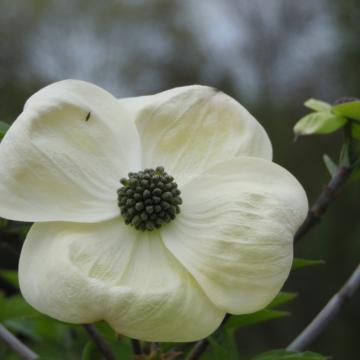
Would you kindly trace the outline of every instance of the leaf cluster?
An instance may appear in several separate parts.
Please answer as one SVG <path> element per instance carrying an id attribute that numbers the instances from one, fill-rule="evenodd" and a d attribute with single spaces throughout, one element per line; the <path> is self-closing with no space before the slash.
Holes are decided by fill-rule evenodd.
<path id="1" fill-rule="evenodd" d="M 299 136 L 315 134 L 330 134 L 344 127 L 351 122 L 352 134 L 353 138 L 360 139 L 360 100 L 353 100 L 333 105 L 316 99 L 310 99 L 305 102 L 305 106 L 314 111 L 302 118 L 297 122 L 294 128 L 295 135 Z"/>

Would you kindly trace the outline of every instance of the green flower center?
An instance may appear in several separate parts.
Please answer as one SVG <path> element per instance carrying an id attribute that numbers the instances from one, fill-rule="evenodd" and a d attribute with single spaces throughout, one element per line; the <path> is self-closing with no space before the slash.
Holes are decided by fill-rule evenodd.
<path id="1" fill-rule="evenodd" d="M 119 181 L 123 186 L 117 191 L 118 195 L 118 204 L 126 224 L 130 225 L 141 231 L 151 231 L 159 228 L 163 225 L 172 221 L 180 211 L 179 206 L 182 202 L 178 185 L 174 182 L 174 178 L 166 173 L 163 167 L 158 167 L 155 169 L 147 169 L 134 173 L 129 173 L 127 178 L 123 178 Z"/>

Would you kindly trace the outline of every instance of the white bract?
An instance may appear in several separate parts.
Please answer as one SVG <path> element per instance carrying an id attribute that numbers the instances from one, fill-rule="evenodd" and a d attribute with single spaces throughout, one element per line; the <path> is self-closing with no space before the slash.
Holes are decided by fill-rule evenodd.
<path id="1" fill-rule="evenodd" d="M 193 341 L 207 336 L 218 327 L 226 313 L 237 314 L 251 313 L 263 308 L 275 297 L 289 274 L 293 253 L 293 235 L 306 216 L 308 206 L 304 190 L 295 178 L 283 168 L 272 162 L 272 148 L 267 134 L 258 122 L 236 101 L 218 90 L 202 86 L 180 87 L 154 95 L 118 100 L 101 88 L 83 81 L 67 80 L 47 86 L 32 96 L 0 145 L 0 216 L 12 220 L 35 222 L 26 239 L 21 254 L 19 269 L 20 287 L 25 299 L 39 311 L 59 320 L 72 323 L 90 323 L 105 319 L 118 333 L 149 341 Z M 139 231 L 125 224 L 118 205 L 119 180 L 129 174 L 161 165 L 173 177 L 180 188 L 183 203 L 175 220 L 153 231 Z"/>

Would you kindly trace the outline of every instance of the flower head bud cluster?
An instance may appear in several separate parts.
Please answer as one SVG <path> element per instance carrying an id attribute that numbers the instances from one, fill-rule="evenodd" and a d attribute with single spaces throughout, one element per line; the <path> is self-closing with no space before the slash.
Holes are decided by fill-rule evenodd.
<path id="1" fill-rule="evenodd" d="M 174 182 L 174 178 L 166 173 L 163 167 L 158 167 L 155 169 L 146 169 L 143 171 L 128 174 L 128 179 L 124 178 L 120 181 L 123 186 L 118 191 L 118 204 L 126 224 L 131 225 L 138 230 L 145 231 L 149 231 L 160 228 L 164 224 L 168 223 L 175 218 L 180 211 L 179 206 L 182 202 L 178 185 Z"/>

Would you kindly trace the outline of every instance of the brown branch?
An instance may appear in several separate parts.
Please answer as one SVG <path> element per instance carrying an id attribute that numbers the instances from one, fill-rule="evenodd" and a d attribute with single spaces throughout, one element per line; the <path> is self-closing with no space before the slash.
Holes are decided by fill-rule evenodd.
<path id="1" fill-rule="evenodd" d="M 103 355 L 105 359 L 110 360 L 116 360 L 116 358 L 110 347 L 105 340 L 97 331 L 94 325 L 88 324 L 84 324 L 83 326 L 89 335 L 97 346 L 99 350 Z"/>
<path id="2" fill-rule="evenodd" d="M 314 341 L 317 337 L 335 317 L 360 286 L 360 265 L 358 265 L 355 271 L 338 293 L 336 293 L 316 317 L 288 347 L 287 350 L 294 351 L 303 351 L 310 344 Z"/>
<path id="3" fill-rule="evenodd" d="M 294 242 L 296 243 L 315 225 L 319 222 L 321 218 L 327 210 L 329 206 L 336 198 L 340 190 L 351 174 L 351 170 L 349 167 L 341 166 L 333 177 L 330 181 L 325 187 L 309 211 L 307 217 L 296 233 L 294 237 Z"/>
<path id="4" fill-rule="evenodd" d="M 11 333 L 2 325 L 0 323 L 0 340 L 2 341 L 12 349 L 21 359 L 26 360 L 34 360 L 39 358 L 39 356 L 31 350 Z"/>

